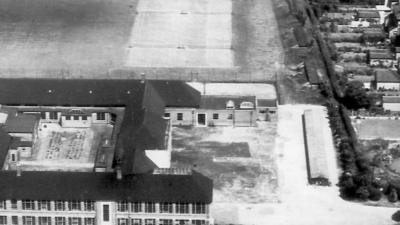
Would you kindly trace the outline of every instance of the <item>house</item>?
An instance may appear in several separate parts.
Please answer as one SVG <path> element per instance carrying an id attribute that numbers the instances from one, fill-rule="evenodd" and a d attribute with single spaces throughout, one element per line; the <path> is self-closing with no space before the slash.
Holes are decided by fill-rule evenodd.
<path id="1" fill-rule="evenodd" d="M 382 106 L 385 111 L 400 112 L 400 96 L 383 96 L 382 99 Z"/>
<path id="2" fill-rule="evenodd" d="M 398 62 L 400 57 L 400 47 L 395 47 L 394 49 L 396 62 Z"/>
<path id="3" fill-rule="evenodd" d="M 390 90 L 399 91 L 400 89 L 400 77 L 398 73 L 394 71 L 390 70 L 376 70 L 375 73 L 375 82 L 374 80 L 376 90 L 381 91 Z"/>
<path id="4" fill-rule="evenodd" d="M 4 124 L 0 124 L 0 128 L 2 129 L 10 135 L 14 137 L 18 137 L 22 139 L 24 141 L 32 141 L 34 138 L 35 132 L 38 125 L 39 118 L 37 116 L 18 113 L 9 113 L 7 117 L 7 119 Z"/>
<path id="5" fill-rule="evenodd" d="M 375 78 L 374 76 L 357 75 L 352 75 L 354 76 L 349 76 L 349 81 L 358 81 L 362 82 L 365 89 L 367 90 L 371 90 L 373 82 L 374 82 Z"/>
<path id="6" fill-rule="evenodd" d="M 258 118 L 256 108 L 256 101 L 255 96 L 214 96 L 206 95 L 201 97 L 201 101 L 199 107 L 197 108 L 188 109 L 184 110 L 176 108 L 167 108 L 166 113 L 173 125 L 184 125 L 207 126 L 255 126 L 257 118 Z"/>
<path id="7" fill-rule="evenodd" d="M 163 117 L 166 106 L 183 107 L 193 107 L 200 103 L 200 94 L 184 82 L 180 81 L 104 80 L 98 80 L 0 79 L 0 101 L 4 124 L 0 128 L 0 224 L 50 224 L 123 225 L 130 224 L 153 225 L 185 224 L 202 225 L 213 224 L 209 209 L 212 199 L 212 180 L 191 169 L 170 169 L 171 149 L 171 122 Z M 32 139 L 16 134 L 21 133 L 35 133 Z"/>
<path id="8" fill-rule="evenodd" d="M 368 50 L 367 55 L 367 62 L 370 66 L 375 67 L 377 67 L 390 68 L 394 66 L 396 62 L 395 58 L 392 52 L 388 50 Z"/>
<path id="9" fill-rule="evenodd" d="M 381 18 L 378 11 L 376 10 L 358 10 L 355 16 L 355 20 L 361 22 L 365 21 L 371 24 L 379 24 L 381 19 Z"/>

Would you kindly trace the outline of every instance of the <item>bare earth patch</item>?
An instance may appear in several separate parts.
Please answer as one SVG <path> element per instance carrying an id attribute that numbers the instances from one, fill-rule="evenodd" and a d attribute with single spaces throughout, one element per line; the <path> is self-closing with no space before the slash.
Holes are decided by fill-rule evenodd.
<path id="1" fill-rule="evenodd" d="M 273 155 L 274 141 L 276 129 L 276 122 L 260 122 L 256 128 L 250 127 L 236 127 L 182 128 L 175 127 L 173 130 L 173 139 L 172 167 L 188 167 L 196 170 L 213 179 L 214 183 L 214 202 L 240 202 L 244 203 L 265 202 L 273 202 L 277 200 L 278 186 L 275 163 L 275 156 Z"/>

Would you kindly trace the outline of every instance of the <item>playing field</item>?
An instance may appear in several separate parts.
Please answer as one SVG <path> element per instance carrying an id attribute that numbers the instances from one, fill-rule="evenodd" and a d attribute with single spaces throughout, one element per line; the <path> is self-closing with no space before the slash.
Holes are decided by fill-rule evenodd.
<path id="1" fill-rule="evenodd" d="M 140 0 L 137 9 L 138 14 L 132 29 L 129 45 L 128 57 L 126 63 L 126 67 L 197 67 L 228 68 L 233 66 L 233 52 L 231 48 L 232 32 L 232 17 L 231 19 L 232 4 L 230 0 L 221 0 L 217 1 L 209 0 L 194 0 L 188 1 L 181 0 L 177 1 L 169 0 Z"/>
<path id="2" fill-rule="evenodd" d="M 400 140 L 400 120 L 374 119 L 364 119 L 355 123 L 354 126 L 360 139 L 368 140 L 381 138 L 387 140 Z"/>

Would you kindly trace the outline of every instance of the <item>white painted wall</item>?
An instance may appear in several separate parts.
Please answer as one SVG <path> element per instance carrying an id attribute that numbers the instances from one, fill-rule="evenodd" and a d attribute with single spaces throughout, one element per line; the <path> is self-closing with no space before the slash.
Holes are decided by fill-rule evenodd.
<path id="1" fill-rule="evenodd" d="M 146 150 L 145 153 L 147 157 L 155 163 L 157 167 L 162 168 L 170 168 L 171 166 L 171 151 L 167 150 Z"/>
<path id="2" fill-rule="evenodd" d="M 383 106 L 384 110 L 389 110 L 395 112 L 399 112 L 400 110 L 400 103 L 383 103 Z"/>
<path id="3" fill-rule="evenodd" d="M 391 89 L 400 90 L 400 83 L 382 83 L 378 82 L 377 85 L 377 89 L 383 88 L 384 89 Z"/>

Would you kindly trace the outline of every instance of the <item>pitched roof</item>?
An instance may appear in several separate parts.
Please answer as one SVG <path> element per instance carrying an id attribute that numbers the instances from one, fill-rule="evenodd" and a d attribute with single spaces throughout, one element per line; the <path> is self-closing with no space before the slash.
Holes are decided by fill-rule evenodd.
<path id="1" fill-rule="evenodd" d="M 385 70 L 381 69 L 383 70 L 376 70 L 375 75 L 375 81 L 379 83 L 400 83 L 400 77 L 398 73 L 394 71 L 390 70 Z"/>
<path id="2" fill-rule="evenodd" d="M 400 96 L 383 96 L 382 100 L 384 104 L 385 103 L 400 103 Z"/>
<path id="3" fill-rule="evenodd" d="M 0 130 L 0 163 L 2 166 L 4 162 L 8 153 L 9 148 L 11 144 L 12 138 L 11 136 L 6 133 L 6 132 L 1 129 Z"/>
<path id="4" fill-rule="evenodd" d="M 16 171 L 0 171 L 0 199 L 20 199 L 43 200 L 111 200 L 116 201 L 120 200 L 144 202 L 192 202 L 211 203 L 212 199 L 212 180 L 194 171 L 190 174 L 186 175 L 163 175 L 147 174 L 125 175 L 122 180 L 117 180 L 114 173 L 68 172 L 63 172 L 23 171 L 21 176 L 16 176 Z"/>
<path id="5" fill-rule="evenodd" d="M 14 115 L 16 114 L 9 114 L 8 118 L 7 118 L 6 122 L 1 128 L 8 133 L 33 133 L 35 129 L 35 127 L 39 119 L 38 117 L 34 115 L 22 114 Z"/>
<path id="6" fill-rule="evenodd" d="M 380 18 L 380 16 L 378 12 L 379 11 L 373 10 L 360 10 L 357 12 L 357 16 L 360 18 Z"/>
<path id="7" fill-rule="evenodd" d="M 369 50 L 368 53 L 370 59 L 394 59 L 394 57 L 391 51 L 387 50 Z"/>
<path id="8" fill-rule="evenodd" d="M 200 108 L 203 109 L 207 109 L 222 110 L 226 109 L 227 103 L 229 101 L 233 101 L 235 108 L 236 109 L 240 109 L 240 104 L 243 102 L 251 102 L 253 105 L 253 110 L 255 106 L 255 96 L 219 96 L 209 95 L 205 95 L 201 97 L 201 101 Z"/>
<path id="9" fill-rule="evenodd" d="M 310 84 L 315 85 L 315 84 L 319 84 L 322 82 L 317 70 L 316 66 L 314 64 L 311 60 L 306 60 L 304 63 L 304 68 L 306 76 Z"/>
<path id="10" fill-rule="evenodd" d="M 189 86 L 184 82 L 178 81 L 165 81 L 153 80 L 150 84 L 157 92 L 166 105 L 164 106 L 173 107 L 198 107 L 200 103 L 200 92 L 194 89 Z"/>
<path id="11" fill-rule="evenodd" d="M 258 107 L 277 107 L 277 100 L 275 99 L 257 99 L 257 103 Z"/>

